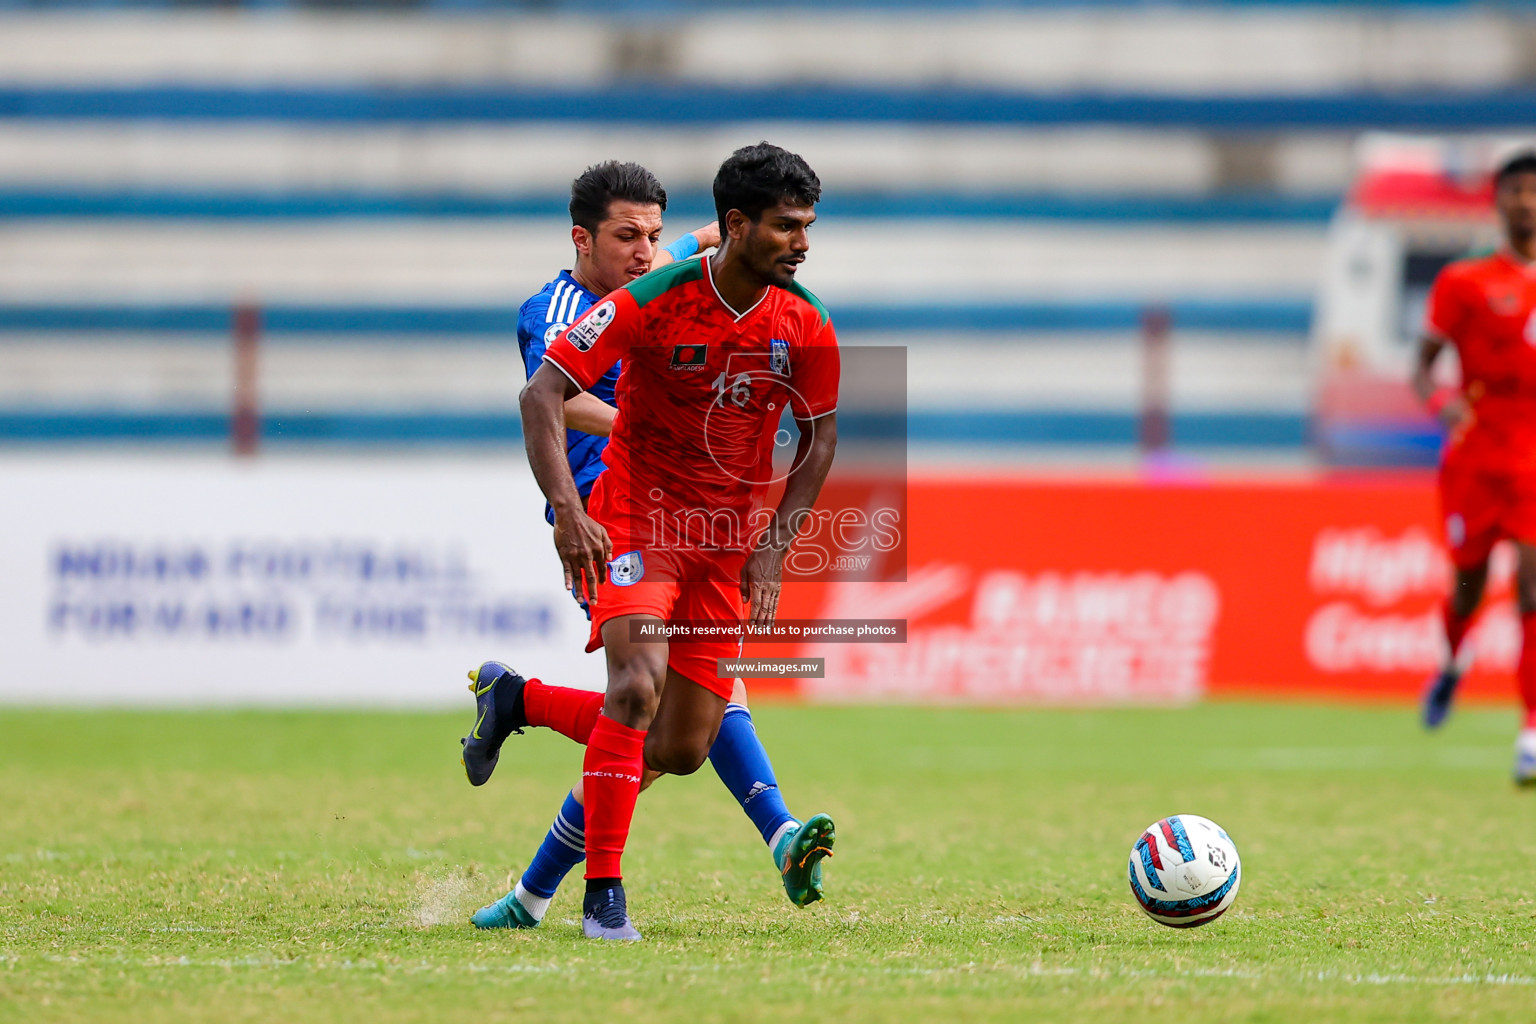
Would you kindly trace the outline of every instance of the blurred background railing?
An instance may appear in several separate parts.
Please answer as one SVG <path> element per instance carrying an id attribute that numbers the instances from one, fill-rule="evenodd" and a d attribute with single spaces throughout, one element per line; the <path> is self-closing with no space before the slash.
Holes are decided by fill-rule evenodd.
<path id="1" fill-rule="evenodd" d="M 1306 463 L 1316 361 L 1308 356 L 1309 316 L 1321 285 L 1329 218 L 1351 183 L 1354 140 L 1363 128 L 1515 133 L 1536 121 L 1536 7 L 1525 4 L 1123 4 L 843 3 L 762 13 L 752 5 L 667 2 L 359 5 L 0 4 L 0 439 L 9 444 L 123 438 L 181 443 L 228 437 L 234 306 L 261 307 L 263 428 L 275 440 L 514 444 L 520 368 L 511 338 L 516 305 L 569 261 L 562 189 L 585 164 L 616 155 L 646 162 L 673 191 L 669 233 L 709 217 L 708 177 L 734 145 L 765 136 L 805 154 L 828 191 L 806 280 L 831 306 L 847 342 L 909 345 L 913 446 L 1115 458 L 1135 450 L 1145 388 L 1140 325 L 1152 307 L 1170 311 L 1167 387 L 1174 447 Z"/>

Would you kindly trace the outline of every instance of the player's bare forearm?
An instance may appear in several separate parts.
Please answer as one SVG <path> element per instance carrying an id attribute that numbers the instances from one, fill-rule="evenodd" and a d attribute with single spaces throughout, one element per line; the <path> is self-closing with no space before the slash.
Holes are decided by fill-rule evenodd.
<path id="1" fill-rule="evenodd" d="M 837 445 L 836 413 L 832 413 L 811 421 L 797 421 L 799 437 L 793 470 L 786 479 L 786 486 L 765 537 L 765 542 L 787 549 L 798 534 L 804 519 L 810 515 L 832 465 Z"/>
<path id="2" fill-rule="evenodd" d="M 568 461 L 565 446 L 565 403 L 578 392 L 574 383 L 558 370 L 546 363 L 540 366 L 519 397 L 527 453 L 535 478 L 555 513 L 554 541 L 563 566 L 566 589 L 577 588 L 593 605 L 597 603 L 596 587 L 613 552 L 606 531 L 586 515 Z"/>
<path id="3" fill-rule="evenodd" d="M 546 498 L 558 514 L 562 509 L 580 505 L 580 497 L 571 472 L 565 446 L 566 414 L 565 403 L 580 393 L 573 382 L 558 370 L 546 363 L 541 364 L 518 397 L 527 453 L 534 476 Z"/>
<path id="4" fill-rule="evenodd" d="M 588 392 L 580 392 L 564 402 L 566 427 L 596 436 L 609 436 L 616 414 L 615 408 Z"/>
<path id="5" fill-rule="evenodd" d="M 1445 344 L 1441 339 L 1426 336 L 1421 340 L 1411 380 L 1413 390 L 1421 402 L 1429 403 L 1436 390 L 1433 377 L 1433 367 Z"/>
<path id="6" fill-rule="evenodd" d="M 1472 417 L 1472 409 L 1465 396 L 1455 392 L 1443 391 L 1436 386 L 1433 373 L 1435 362 L 1447 343 L 1444 339 L 1426 335 L 1420 344 L 1411 381 L 1412 390 L 1425 407 L 1448 428 L 1454 431 L 1470 421 Z"/>
<path id="7" fill-rule="evenodd" d="M 785 491 L 771 521 L 743 566 L 741 588 L 742 599 L 748 602 L 748 621 L 754 625 L 765 626 L 773 623 L 782 586 L 782 568 L 789 548 L 812 509 L 828 474 L 836 450 L 836 428 L 835 413 L 812 421 L 797 421 L 800 433 L 795 459 L 795 467 L 787 479 Z"/>

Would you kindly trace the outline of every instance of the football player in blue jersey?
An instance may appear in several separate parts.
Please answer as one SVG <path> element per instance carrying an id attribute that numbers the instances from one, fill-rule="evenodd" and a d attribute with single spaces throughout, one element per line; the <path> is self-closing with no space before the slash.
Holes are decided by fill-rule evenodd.
<path id="1" fill-rule="evenodd" d="M 570 207 L 576 262 L 522 305 L 517 340 L 530 378 L 541 364 L 546 346 L 604 296 L 661 265 L 690 257 L 720 243 L 719 227 L 714 221 L 687 234 L 663 249 L 658 246 L 668 196 L 655 176 L 637 164 L 611 161 L 588 168 L 572 184 Z M 739 678 L 709 756 L 715 771 L 766 841 L 791 902 L 799 908 L 823 898 L 821 860 L 830 855 L 836 832 L 823 814 L 802 822 L 789 814 L 767 754 L 757 735 Z M 585 857 L 585 819 L 580 783 L 567 796 L 552 826 L 512 891 L 472 915 L 478 928 L 525 928 L 539 925 L 561 880 Z M 477 728 L 464 741 L 464 762 L 471 784 L 484 784 L 494 768 L 502 741 L 522 724 L 517 713 L 525 680 L 502 664 L 490 661 L 470 674 L 477 701 Z M 584 502 L 603 467 L 601 457 L 616 411 L 613 403 L 620 367 L 617 363 L 598 384 L 566 402 L 567 454 L 579 493 Z M 546 505 L 545 518 L 553 523 L 553 511 Z M 656 776 L 647 771 L 646 784 Z"/>
<path id="2" fill-rule="evenodd" d="M 570 206 L 575 262 L 521 306 L 518 324 L 518 344 L 530 378 L 542 362 L 546 346 L 604 296 L 653 269 L 719 244 L 718 226 L 712 223 L 691 232 L 666 248 L 658 248 L 667 196 L 659 182 L 642 166 L 612 161 L 589 168 L 572 185 Z M 566 403 L 567 453 L 579 493 L 585 500 L 603 466 L 601 458 L 615 413 L 614 390 L 620 372 L 617 364 L 592 388 Z M 546 505 L 546 518 L 553 523 L 552 512 Z"/>

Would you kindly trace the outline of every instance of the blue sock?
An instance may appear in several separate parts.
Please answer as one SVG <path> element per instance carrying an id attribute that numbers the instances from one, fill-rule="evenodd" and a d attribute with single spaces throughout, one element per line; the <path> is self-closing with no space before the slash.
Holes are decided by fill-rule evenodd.
<path id="1" fill-rule="evenodd" d="M 741 704 L 729 703 L 727 707 L 715 742 L 710 751 L 709 758 L 716 772 L 762 835 L 765 842 L 769 842 L 782 825 L 796 820 L 787 810 L 766 751 L 757 736 L 749 710 Z"/>
<path id="2" fill-rule="evenodd" d="M 550 899 L 570 870 L 585 859 L 584 842 L 584 807 L 568 792 L 564 803 L 542 843 L 522 875 L 521 881 L 524 888 L 536 896 Z"/>

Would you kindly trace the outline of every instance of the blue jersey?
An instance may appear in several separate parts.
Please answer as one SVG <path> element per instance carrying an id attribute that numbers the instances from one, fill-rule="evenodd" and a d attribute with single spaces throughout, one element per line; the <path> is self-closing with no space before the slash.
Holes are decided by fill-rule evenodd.
<path id="1" fill-rule="evenodd" d="M 568 271 L 562 271 L 557 277 L 521 306 L 518 324 L 518 343 L 524 361 L 527 378 L 531 378 L 542 362 L 546 346 L 601 298 L 577 283 Z M 597 477 L 604 468 L 601 456 L 607 444 L 608 438 L 568 429 L 566 439 L 569 463 L 579 494 L 584 498 L 588 496 Z M 610 405 L 615 405 L 614 391 L 621 367 L 617 362 L 588 392 Z M 546 518 L 553 523 L 552 510 L 546 505 Z"/>

